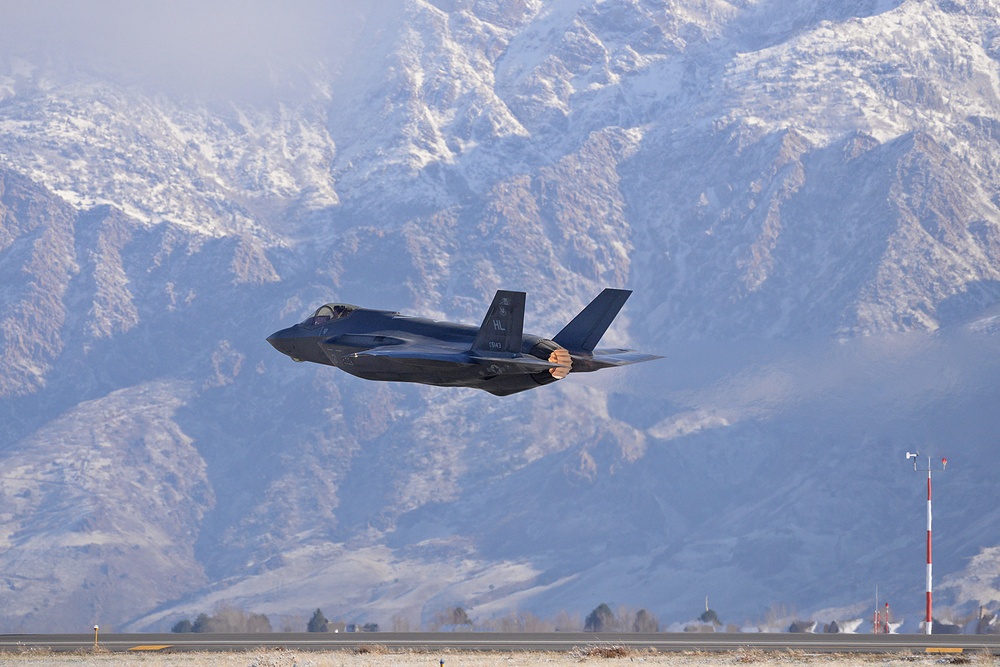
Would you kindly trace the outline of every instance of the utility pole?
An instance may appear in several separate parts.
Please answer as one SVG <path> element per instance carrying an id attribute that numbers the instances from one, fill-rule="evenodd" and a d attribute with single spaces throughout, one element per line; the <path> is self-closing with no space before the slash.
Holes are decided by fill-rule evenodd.
<path id="1" fill-rule="evenodd" d="M 931 488 L 932 470 L 931 460 L 928 455 L 926 469 L 918 469 L 918 462 L 919 452 L 906 452 L 906 460 L 913 459 L 914 472 L 927 472 L 927 526 L 926 549 L 927 554 L 926 571 L 926 603 L 925 634 L 931 635 L 933 622 L 932 613 L 932 492 Z M 947 464 L 947 459 L 942 457 L 940 471 L 944 471 Z"/>

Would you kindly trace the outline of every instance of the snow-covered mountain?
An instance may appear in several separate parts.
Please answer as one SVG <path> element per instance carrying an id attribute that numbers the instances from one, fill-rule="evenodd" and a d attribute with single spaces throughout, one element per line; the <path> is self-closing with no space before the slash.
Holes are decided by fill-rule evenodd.
<path id="1" fill-rule="evenodd" d="M 707 594 L 724 622 L 744 626 L 786 609 L 825 621 L 867 615 L 875 587 L 915 626 L 923 606 L 924 485 L 902 456 L 913 448 L 951 462 L 935 481 L 937 608 L 952 618 L 1000 600 L 995 581 L 1000 532 L 994 492 L 1000 336 L 1000 8 L 981 0 L 724 1 L 652 0 L 405 0 L 341 14 L 316 10 L 302 34 L 337 34 L 337 49 L 290 48 L 254 93 L 168 82 L 136 66 L 7 48 L 0 63 L 0 462 L 0 630 L 167 629 L 177 619 L 232 604 L 300 629 L 317 606 L 330 618 L 415 627 L 456 604 L 482 620 L 512 612 L 586 614 L 601 602 L 647 608 L 667 623 L 697 616 Z M 667 355 L 663 361 L 565 381 L 505 399 L 465 390 L 363 382 L 328 368 L 287 363 L 263 339 L 328 300 L 477 323 L 497 288 L 528 291 L 527 330 L 553 334 L 605 285 L 636 290 L 605 341 Z M 237 5 L 198 34 L 239 20 Z"/>

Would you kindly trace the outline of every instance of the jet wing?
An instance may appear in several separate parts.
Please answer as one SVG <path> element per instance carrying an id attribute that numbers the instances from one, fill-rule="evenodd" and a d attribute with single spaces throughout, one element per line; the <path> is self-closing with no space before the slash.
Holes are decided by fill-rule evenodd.
<path id="1" fill-rule="evenodd" d="M 360 358 L 379 358 L 417 366 L 424 364 L 440 364 L 470 366 L 486 366 L 490 375 L 509 374 L 532 374 L 560 367 L 560 365 L 526 355 L 493 355 L 471 354 L 466 351 L 458 351 L 435 345 L 404 344 L 379 347 L 356 353 L 352 356 Z"/>
<path id="2" fill-rule="evenodd" d="M 379 345 L 347 354 L 340 348 L 340 359 L 353 359 L 357 362 L 381 360 L 398 366 L 425 367 L 483 367 L 487 375 L 518 374 L 533 374 L 562 366 L 528 355 L 464 350 L 427 340 L 406 340 L 394 337 L 384 337 L 388 344 Z M 335 347 L 347 344 L 359 347 L 366 343 L 370 344 L 383 337 L 351 335 L 349 340 L 344 336 L 320 343 L 320 347 L 332 361 L 337 362 Z"/>
<path id="3" fill-rule="evenodd" d="M 391 345 L 397 345 L 406 344 L 410 342 L 409 340 L 400 338 L 386 334 L 367 334 L 349 333 L 325 339 L 324 343 L 343 347 L 351 347 L 365 349 Z"/>
<path id="4" fill-rule="evenodd" d="M 355 353 L 355 357 L 383 358 L 403 362 L 430 362 L 469 365 L 474 363 L 467 352 L 457 350 L 443 346 L 415 344 L 400 344 L 376 347 Z"/>
<path id="5" fill-rule="evenodd" d="M 347 357 L 373 360 L 378 358 L 405 363 L 459 364 L 472 365 L 468 352 L 448 345 L 442 345 L 426 340 L 414 340 L 382 335 L 350 334 L 329 339 L 318 344 L 324 353 L 336 364 L 337 352 L 342 358 Z M 355 352 L 345 353 L 344 346 L 359 349 Z"/>

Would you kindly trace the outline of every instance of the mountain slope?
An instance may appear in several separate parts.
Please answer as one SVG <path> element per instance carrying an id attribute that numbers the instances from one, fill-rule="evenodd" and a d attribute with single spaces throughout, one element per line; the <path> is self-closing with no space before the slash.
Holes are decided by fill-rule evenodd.
<path id="1" fill-rule="evenodd" d="M 81 619 L 128 630 L 168 628 L 177 619 L 231 603 L 299 627 L 317 606 L 329 617 L 415 626 L 458 604 L 481 620 L 514 610 L 585 613 L 601 602 L 646 607 L 668 622 L 695 616 L 706 593 L 727 622 L 758 621 L 772 605 L 828 614 L 861 614 L 874 581 L 913 622 L 922 602 L 920 485 L 901 456 L 914 448 L 953 461 L 942 483 L 938 568 L 957 613 L 996 596 L 980 584 L 1000 538 L 981 499 L 989 496 L 995 426 L 996 305 L 1000 297 L 1000 128 L 996 10 L 981 2 L 521 2 L 453 3 L 412 0 L 391 11 L 377 3 L 362 14 L 338 58 L 306 58 L 283 85 L 263 86 L 252 99 L 164 89 L 91 62 L 75 68 L 7 53 L 0 74 L 0 453 L 6 462 L 1 493 L 5 629 L 77 630 Z M 566 380 L 504 401 L 471 391 L 365 382 L 330 369 L 288 364 L 263 339 L 328 300 L 477 323 L 496 288 L 529 291 L 526 330 L 552 336 L 605 285 L 635 290 L 604 342 L 668 355 L 663 361 Z"/>

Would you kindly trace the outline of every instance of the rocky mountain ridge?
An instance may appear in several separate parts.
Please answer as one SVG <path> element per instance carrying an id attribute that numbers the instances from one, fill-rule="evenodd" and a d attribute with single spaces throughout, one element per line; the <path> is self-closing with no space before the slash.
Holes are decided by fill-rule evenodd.
<path id="1" fill-rule="evenodd" d="M 920 487 L 899 459 L 906 448 L 950 449 L 942 502 L 939 576 L 955 613 L 998 598 L 983 572 L 999 539 L 988 503 L 996 395 L 995 305 L 1000 299 L 1000 126 L 996 11 L 989 2 L 731 2 L 409 2 L 391 11 L 374 4 L 337 66 L 310 63 L 308 84 L 255 103 L 158 91 L 92 68 L 65 69 L 8 54 L 0 75 L 0 451 L 6 471 L 0 486 L 0 572 L 7 584 L 0 626 L 8 631 L 75 630 L 81 618 L 127 630 L 156 629 L 224 602 L 290 620 L 321 606 L 327 616 L 417 626 L 451 604 L 482 618 L 517 610 L 585 613 L 601 602 L 648 607 L 666 621 L 693 616 L 708 592 L 726 620 L 751 621 L 775 604 L 843 618 L 861 615 L 876 582 L 915 620 L 922 594 Z M 284 364 L 262 339 L 333 299 L 474 323 L 498 287 L 528 291 L 527 330 L 553 334 L 606 284 L 636 290 L 605 342 L 668 354 L 666 361 L 603 378 L 578 377 L 503 401 L 471 392 L 364 382 L 327 369 Z"/>

